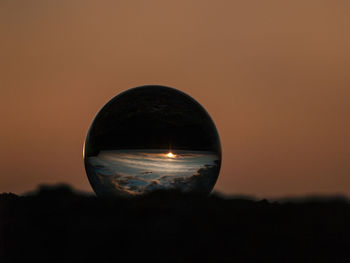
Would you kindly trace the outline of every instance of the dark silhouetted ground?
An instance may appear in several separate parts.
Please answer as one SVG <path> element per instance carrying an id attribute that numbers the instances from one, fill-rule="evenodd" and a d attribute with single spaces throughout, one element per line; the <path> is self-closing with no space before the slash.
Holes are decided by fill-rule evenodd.
<path id="1" fill-rule="evenodd" d="M 335 262 L 350 262 L 350 204 L 342 198 L 324 199 L 311 199 L 300 202 L 292 201 L 282 203 L 241 199 L 224 199 L 214 195 L 206 197 L 183 195 L 176 193 L 155 193 L 142 198 L 126 199 L 104 199 L 76 193 L 66 186 L 41 187 L 38 192 L 24 197 L 8 194 L 0 194 L 0 262 L 153 262 Z"/>

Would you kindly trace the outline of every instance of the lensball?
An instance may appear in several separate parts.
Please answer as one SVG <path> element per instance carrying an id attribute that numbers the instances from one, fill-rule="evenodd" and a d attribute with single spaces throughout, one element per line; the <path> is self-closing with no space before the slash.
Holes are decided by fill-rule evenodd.
<path id="1" fill-rule="evenodd" d="M 221 147 L 218 133 L 214 123 L 204 108 L 192 98 L 181 91 L 169 87 L 152 85 L 133 88 L 119 94 L 103 106 L 94 119 L 88 131 L 83 151 L 85 168 L 90 183 L 96 194 L 100 196 L 130 196 L 143 195 L 158 190 L 209 195 L 217 180 L 221 164 Z"/>

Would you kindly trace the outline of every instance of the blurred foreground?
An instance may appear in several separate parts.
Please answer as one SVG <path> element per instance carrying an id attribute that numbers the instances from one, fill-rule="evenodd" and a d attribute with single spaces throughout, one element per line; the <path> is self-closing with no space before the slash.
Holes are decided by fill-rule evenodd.
<path id="1" fill-rule="evenodd" d="M 175 262 L 350 262 L 350 204 L 344 199 L 339 198 L 294 200 L 279 202 L 260 201 L 245 199 L 227 199 L 214 195 L 208 197 L 194 196 L 175 193 L 157 192 L 144 197 L 128 199 L 104 199 L 93 196 L 76 193 L 67 186 L 42 187 L 36 192 L 26 196 L 19 196 L 12 194 L 0 194 L 0 262 L 131 262 L 136 261 Z"/>

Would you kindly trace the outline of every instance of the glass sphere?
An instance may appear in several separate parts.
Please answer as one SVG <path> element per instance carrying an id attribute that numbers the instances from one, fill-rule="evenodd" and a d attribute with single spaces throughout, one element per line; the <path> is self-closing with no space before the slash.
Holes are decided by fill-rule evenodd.
<path id="1" fill-rule="evenodd" d="M 221 149 L 219 137 L 214 123 L 203 107 L 191 97 L 182 92 L 172 88 L 152 85 L 133 88 L 121 93 L 112 99 L 98 112 L 89 129 L 84 146 L 84 160 L 86 172 L 91 185 L 97 195 L 106 196 L 129 196 L 142 195 L 156 190 L 175 191 L 198 194 L 209 194 L 213 188 L 219 175 L 221 163 Z"/>

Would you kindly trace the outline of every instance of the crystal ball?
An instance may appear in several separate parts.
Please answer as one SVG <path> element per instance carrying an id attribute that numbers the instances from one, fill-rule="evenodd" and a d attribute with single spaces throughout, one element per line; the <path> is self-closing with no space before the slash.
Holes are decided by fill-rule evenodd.
<path id="1" fill-rule="evenodd" d="M 190 96 L 176 89 L 163 86 L 150 85 L 130 89 L 123 92 L 113 98 L 105 104 L 95 117 L 88 131 L 83 150 L 85 167 L 88 179 L 95 193 L 100 196 L 121 196 L 125 197 L 143 195 L 155 191 L 178 191 L 184 193 L 202 194 L 206 195 L 210 193 L 216 182 L 219 174 L 221 163 L 221 147 L 218 133 L 215 124 L 204 108 Z"/>

